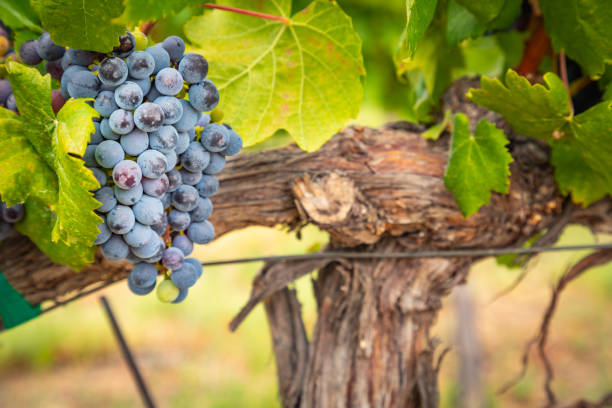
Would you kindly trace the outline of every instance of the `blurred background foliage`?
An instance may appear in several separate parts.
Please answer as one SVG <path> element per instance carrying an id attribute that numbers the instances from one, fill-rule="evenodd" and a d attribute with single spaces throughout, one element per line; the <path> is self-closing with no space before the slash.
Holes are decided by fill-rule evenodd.
<path id="1" fill-rule="evenodd" d="M 262 263 L 205 268 L 205 277 L 182 305 L 163 305 L 153 295 L 142 298 L 131 295 L 123 283 L 105 290 L 160 407 L 278 407 L 276 377 L 271 343 L 262 307 L 258 307 L 234 334 L 226 326 L 249 296 L 251 281 Z M 413 60 L 405 64 L 397 46 L 406 23 L 406 1 L 342 0 L 338 2 L 351 18 L 362 40 L 366 71 L 364 104 L 357 124 L 375 126 L 397 119 L 430 123 L 441 117 L 437 99 L 451 82 L 464 75 L 482 74 L 496 76 L 509 67 L 517 65 L 522 54 L 524 35 L 503 30 L 475 39 L 461 37 L 467 32 L 481 33 L 481 26 L 460 27 L 443 37 L 434 26 L 453 23 L 452 19 L 465 11 L 451 0 L 448 14 L 438 12 L 432 27 Z M 139 398 L 96 296 L 90 296 L 0 335 L 0 407 L 139 407 Z M 526 278 L 513 292 L 494 301 L 495 295 L 513 283 L 522 270 L 504 268 L 488 258 L 472 269 L 467 289 L 474 304 L 477 327 L 475 338 L 482 344 L 483 400 L 486 407 L 514 407 L 535 406 L 543 401 L 543 369 L 533 361 L 524 379 L 504 396 L 496 396 L 496 389 L 518 373 L 523 345 L 537 329 L 555 279 L 586 252 L 537 255 L 528 265 Z M 612 265 L 593 269 L 564 292 L 552 329 L 549 347 L 556 373 L 554 387 L 563 401 L 579 396 L 595 399 L 612 386 L 612 313 Z M 306 227 L 298 240 L 295 234 L 278 229 L 252 228 L 232 233 L 196 250 L 195 256 L 202 261 L 261 255 L 303 253 L 326 244 L 328 236 L 314 227 Z M 442 365 L 441 384 L 442 407 L 457 407 L 459 353 L 453 349 Z M 456 347 L 457 315 L 456 298 L 449 296 L 434 332 L 445 346 Z M 184 36 L 182 27 L 188 19 L 205 11 L 193 6 L 157 22 L 151 34 L 156 42 L 171 34 Z M 309 334 L 317 317 L 309 275 L 295 282 Z M 558 245 L 612 241 L 612 237 L 594 237 L 585 228 L 568 227 Z M 256 149 L 288 143 L 288 138 L 281 132 Z M 309 0 L 295 0 L 294 11 L 304 8 Z"/>

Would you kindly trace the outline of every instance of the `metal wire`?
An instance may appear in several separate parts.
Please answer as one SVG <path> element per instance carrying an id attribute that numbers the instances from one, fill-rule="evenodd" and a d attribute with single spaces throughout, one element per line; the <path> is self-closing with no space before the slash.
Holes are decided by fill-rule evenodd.
<path id="1" fill-rule="evenodd" d="M 343 251 L 319 252 L 305 254 L 266 256 L 238 258 L 226 260 L 203 262 L 203 266 L 214 266 L 255 262 L 288 261 L 298 261 L 320 259 L 400 259 L 446 257 L 481 257 L 514 254 L 518 255 L 527 254 L 534 254 L 548 252 L 554 252 L 607 249 L 612 249 L 612 243 L 603 243 L 605 244 L 574 245 L 547 247 L 514 247 L 492 248 L 487 249 L 473 248 L 442 250 L 420 250 L 408 252 L 365 252 Z M 111 281 L 107 281 L 95 287 L 79 293 L 74 296 L 63 301 L 58 301 L 50 307 L 42 310 L 40 314 L 48 312 L 73 301 L 105 288 L 126 278 L 122 278 Z"/>

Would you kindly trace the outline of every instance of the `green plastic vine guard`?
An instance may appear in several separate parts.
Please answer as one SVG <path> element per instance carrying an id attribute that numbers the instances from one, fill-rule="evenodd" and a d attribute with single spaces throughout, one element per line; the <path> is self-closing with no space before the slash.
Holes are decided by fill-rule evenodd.
<path id="1" fill-rule="evenodd" d="M 40 315 L 41 309 L 40 305 L 34 306 L 29 303 L 19 292 L 15 290 L 0 271 L 0 331 L 10 329 L 34 318 Z"/>

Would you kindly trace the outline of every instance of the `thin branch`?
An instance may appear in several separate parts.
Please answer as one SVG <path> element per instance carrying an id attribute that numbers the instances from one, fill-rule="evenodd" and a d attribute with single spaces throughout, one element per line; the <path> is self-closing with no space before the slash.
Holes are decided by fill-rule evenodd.
<path id="1" fill-rule="evenodd" d="M 574 108 L 571 95 L 571 91 L 567 71 L 567 66 L 565 53 L 562 49 L 559 53 L 559 69 L 561 78 L 566 88 L 568 95 L 570 107 L 570 116 L 574 116 Z"/>
<path id="2" fill-rule="evenodd" d="M 201 7 L 212 9 L 217 9 L 237 13 L 259 18 L 283 22 L 284 24 L 289 25 L 291 21 L 287 17 L 258 12 L 233 7 L 214 4 L 210 3 L 205 3 Z"/>

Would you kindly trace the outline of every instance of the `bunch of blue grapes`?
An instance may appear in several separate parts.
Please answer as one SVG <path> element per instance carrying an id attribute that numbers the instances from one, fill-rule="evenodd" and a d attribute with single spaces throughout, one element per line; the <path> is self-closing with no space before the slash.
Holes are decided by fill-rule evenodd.
<path id="1" fill-rule="evenodd" d="M 23 205 L 19 204 L 9 207 L 3 202 L 0 196 L 0 241 L 11 236 L 14 230 L 13 225 L 24 218 L 25 212 Z"/>
<path id="2" fill-rule="evenodd" d="M 185 43 L 180 37 L 170 36 L 161 43 L 142 50 L 136 50 L 136 38 L 129 32 L 120 39 L 120 45 L 108 54 L 61 47 L 53 43 L 46 32 L 39 39 L 21 47 L 21 59 L 26 63 L 40 63 L 38 58 L 58 62 L 61 69 L 60 90 L 62 98 L 91 98 L 100 118 L 94 119 L 95 128 L 83 158 L 101 186 L 93 194 L 101 204 L 97 212 L 103 219 L 95 244 L 101 247 L 102 256 L 111 261 L 127 259 L 135 264 L 128 277 L 128 286 L 134 294 L 145 295 L 157 288 L 157 294 L 161 301 L 177 303 L 185 299 L 189 290 L 202 275 L 202 264 L 194 258 L 188 258 L 196 244 L 206 244 L 214 238 L 214 227 L 208 220 L 214 210 L 210 197 L 217 192 L 219 185 L 216 175 L 223 169 L 227 156 L 235 155 L 242 149 L 242 139 L 229 125 L 211 122 L 209 114 L 219 103 L 219 93 L 214 83 L 207 78 L 209 62 L 197 53 L 185 53 Z M 158 274 L 164 277 L 158 285 Z"/>

